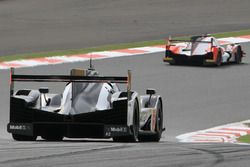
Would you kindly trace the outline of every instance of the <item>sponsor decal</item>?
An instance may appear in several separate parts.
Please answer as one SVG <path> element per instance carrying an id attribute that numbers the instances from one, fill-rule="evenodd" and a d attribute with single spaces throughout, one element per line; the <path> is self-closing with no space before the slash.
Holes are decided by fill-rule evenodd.
<path id="1" fill-rule="evenodd" d="M 25 135 L 33 135 L 33 125 L 30 123 L 9 123 L 7 127 L 7 131 L 10 133 L 20 134 Z"/>
<path id="2" fill-rule="evenodd" d="M 30 130 L 31 128 L 29 126 L 23 125 L 10 125 L 9 128 L 11 130 Z"/>
<path id="3" fill-rule="evenodd" d="M 105 136 L 110 137 L 111 137 L 111 132 L 105 132 Z"/>
<path id="4" fill-rule="evenodd" d="M 128 131 L 128 127 L 124 126 L 106 126 L 105 131 L 105 136 L 109 137 L 114 136 L 123 136 L 128 134 L 129 133 Z"/>
<path id="5" fill-rule="evenodd" d="M 125 127 L 110 127 L 111 132 L 127 132 L 127 128 Z"/>

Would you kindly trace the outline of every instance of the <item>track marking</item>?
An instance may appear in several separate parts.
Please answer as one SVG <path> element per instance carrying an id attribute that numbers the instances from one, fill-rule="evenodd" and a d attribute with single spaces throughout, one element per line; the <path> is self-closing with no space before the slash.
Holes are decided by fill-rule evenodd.
<path id="1" fill-rule="evenodd" d="M 180 142 L 187 142 L 206 143 L 214 142 L 219 143 L 240 143 L 236 140 L 240 137 L 245 135 L 250 134 L 250 127 L 246 125 L 250 123 L 250 120 L 246 120 L 241 122 L 224 125 L 216 127 L 198 131 L 194 132 L 188 133 L 183 134 L 176 137 L 179 141 Z"/>

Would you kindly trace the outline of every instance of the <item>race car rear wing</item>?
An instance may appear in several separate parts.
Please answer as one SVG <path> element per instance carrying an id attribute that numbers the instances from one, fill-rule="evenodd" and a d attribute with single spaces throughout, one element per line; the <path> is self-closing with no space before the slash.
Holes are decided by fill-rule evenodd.
<path id="1" fill-rule="evenodd" d="M 171 39 L 171 37 L 167 40 L 166 49 L 166 50 L 171 46 L 176 46 L 175 43 L 182 43 L 186 42 L 191 44 L 191 56 L 192 54 L 192 53 L 197 44 L 201 43 L 210 44 L 208 45 L 211 49 L 215 46 L 213 45 L 214 41 L 214 38 L 210 38 L 212 39 L 208 41 L 205 41 L 197 40 L 198 38 L 203 37 L 205 36 L 194 36 L 190 38 L 190 40 L 175 39 Z"/>
<path id="2" fill-rule="evenodd" d="M 171 35 L 168 39 L 168 42 L 174 42 L 172 43 L 177 42 L 191 42 L 206 43 L 213 43 L 213 40 L 215 39 L 211 38 L 211 41 L 201 41 L 196 39 L 201 38 L 210 37 L 210 35 L 206 34 L 204 35 L 199 35 L 190 37 L 190 39 L 189 40 L 185 40 L 184 38 L 184 40 L 180 39 L 171 39 Z"/>
<path id="3" fill-rule="evenodd" d="M 14 92 L 14 82 L 60 82 L 74 82 L 97 83 L 106 83 L 106 82 L 123 84 L 127 84 L 127 90 L 128 100 L 132 99 L 131 98 L 131 72 L 129 69 L 127 76 L 81 76 L 61 75 L 19 75 L 15 74 L 15 72 L 14 68 L 11 68 L 10 71 L 10 96 L 12 96 Z"/>
<path id="4" fill-rule="evenodd" d="M 171 40 L 173 39 L 169 40 L 169 41 L 174 43 L 181 42 L 192 42 L 205 43 L 212 43 L 212 39 L 211 41 L 199 41 L 185 40 Z"/>

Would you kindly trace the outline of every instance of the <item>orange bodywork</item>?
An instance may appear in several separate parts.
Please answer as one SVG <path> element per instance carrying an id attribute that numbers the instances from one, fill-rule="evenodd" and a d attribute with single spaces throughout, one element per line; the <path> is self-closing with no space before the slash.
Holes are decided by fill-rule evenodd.
<path id="1" fill-rule="evenodd" d="M 179 46 L 170 45 L 166 45 L 166 50 L 169 50 L 176 54 L 179 54 L 180 52 L 181 47 Z"/>
<path id="2" fill-rule="evenodd" d="M 212 49 L 211 49 L 213 53 L 213 60 L 216 62 L 217 61 L 218 53 L 219 50 L 218 47 L 212 47 Z"/>

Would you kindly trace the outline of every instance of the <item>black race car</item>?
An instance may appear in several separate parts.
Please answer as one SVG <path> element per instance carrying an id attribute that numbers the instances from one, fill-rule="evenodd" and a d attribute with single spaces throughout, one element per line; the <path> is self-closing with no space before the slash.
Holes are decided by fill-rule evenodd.
<path id="1" fill-rule="evenodd" d="M 8 133 L 12 133 L 14 139 L 20 141 L 33 141 L 39 136 L 48 141 L 61 141 L 63 137 L 74 138 L 113 138 L 114 141 L 124 141 L 128 142 L 143 141 L 159 141 L 163 131 L 163 112 L 162 99 L 159 95 L 155 95 L 155 89 L 147 89 L 147 95 L 139 96 L 137 92 L 131 90 L 131 74 L 129 70 L 128 75 L 124 77 L 104 76 L 99 76 L 97 72 L 93 69 L 84 70 L 82 69 L 71 69 L 71 75 L 18 75 L 14 74 L 14 69 L 11 69 L 10 107 L 10 108 L 10 121 L 7 126 Z M 22 89 L 14 91 L 14 82 L 66 82 L 67 84 L 62 94 L 50 94 L 48 88 L 42 87 L 36 90 L 32 89 Z M 127 90 L 121 91 L 117 84 L 127 84 Z"/>

